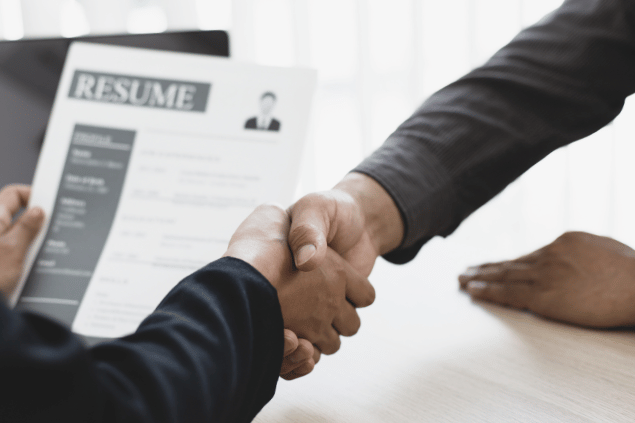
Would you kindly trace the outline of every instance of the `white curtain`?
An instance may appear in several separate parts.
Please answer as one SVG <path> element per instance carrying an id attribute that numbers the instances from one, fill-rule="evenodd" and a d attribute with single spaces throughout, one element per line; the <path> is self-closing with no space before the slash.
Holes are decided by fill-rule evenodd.
<path id="1" fill-rule="evenodd" d="M 534 23 L 561 4 L 562 0 L 111 0 L 55 0 L 61 7 L 59 30 L 62 34 L 121 31 L 122 27 L 134 32 L 181 28 L 230 29 L 232 57 L 262 64 L 284 66 L 309 66 L 319 70 L 319 80 L 309 144 L 306 151 L 298 195 L 315 190 L 328 189 L 383 141 L 427 96 L 482 63 L 523 28 Z M 635 154 L 635 106 L 630 100 L 616 121 L 593 136 L 555 152 L 533 168 L 465 222 L 453 237 L 459 241 L 456 245 L 477 262 L 515 256 L 545 244 L 566 230 L 582 230 L 614 237 L 635 247 L 635 198 L 632 194 L 635 169 L 630 163 Z M 0 0 L 0 31 L 8 38 L 43 33 L 33 22 L 43 22 L 36 15 L 47 8 L 39 8 L 36 3 L 49 4 L 54 0 L 21 0 L 4 0 Z M 16 13 L 24 14 L 22 29 L 15 22 Z M 116 14 L 99 11 L 105 5 L 117 9 Z M 49 22 L 49 33 L 58 24 Z"/>

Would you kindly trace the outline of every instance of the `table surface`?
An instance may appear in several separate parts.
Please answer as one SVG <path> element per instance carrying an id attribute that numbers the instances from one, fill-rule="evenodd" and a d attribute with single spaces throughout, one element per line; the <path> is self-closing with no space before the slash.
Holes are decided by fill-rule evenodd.
<path id="1" fill-rule="evenodd" d="M 457 276 L 472 260 L 450 240 L 433 240 L 412 263 L 402 266 L 395 266 L 379 260 L 371 278 L 378 294 L 375 305 L 360 311 L 363 326 L 355 337 L 344 339 L 340 351 L 332 356 L 324 356 L 311 375 L 292 382 L 280 380 L 275 397 L 256 418 L 256 423 L 440 422 L 635 422 L 635 335 L 629 330 L 605 331 L 588 330 L 544 320 L 527 313 L 475 302 L 458 290 Z"/>

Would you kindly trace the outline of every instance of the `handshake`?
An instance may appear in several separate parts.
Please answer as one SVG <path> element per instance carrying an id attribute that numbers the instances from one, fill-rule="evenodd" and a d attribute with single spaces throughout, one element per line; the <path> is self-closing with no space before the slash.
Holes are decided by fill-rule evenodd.
<path id="1" fill-rule="evenodd" d="M 378 222 L 374 215 L 384 218 L 387 214 L 367 213 L 375 207 L 365 207 L 366 200 L 373 200 L 354 193 L 369 192 L 361 185 L 374 184 L 373 189 L 383 189 L 375 182 L 362 174 L 351 174 L 332 190 L 305 196 L 286 211 L 275 205 L 261 205 L 242 223 L 231 239 L 225 256 L 241 259 L 254 267 L 276 288 L 285 326 L 284 358 L 280 374 L 284 379 L 291 380 L 310 373 L 322 354 L 333 354 L 340 349 L 340 335 L 351 336 L 357 334 L 361 323 L 355 308 L 370 306 L 375 298 L 374 288 L 367 279 L 378 256 L 386 252 L 386 243 L 379 235 L 388 228 Z M 393 217 L 400 218 L 395 207 Z M 381 205 L 380 200 L 372 206 Z"/>

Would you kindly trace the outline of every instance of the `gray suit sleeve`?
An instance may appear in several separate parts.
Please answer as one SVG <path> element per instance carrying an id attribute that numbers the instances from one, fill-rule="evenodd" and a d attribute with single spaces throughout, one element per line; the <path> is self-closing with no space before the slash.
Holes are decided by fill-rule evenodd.
<path id="1" fill-rule="evenodd" d="M 371 176 L 387 190 L 400 210 L 406 230 L 402 246 L 384 257 L 395 263 L 404 263 L 412 259 L 427 241 L 437 235 L 446 236 L 452 233 L 462 221 L 532 166 L 554 150 L 591 134 L 609 123 L 620 113 L 626 97 L 635 92 L 635 2 L 627 0 L 567 0 L 560 8 L 537 24 L 523 31 L 482 66 L 433 95 L 389 137 L 385 144 L 353 170 Z"/>

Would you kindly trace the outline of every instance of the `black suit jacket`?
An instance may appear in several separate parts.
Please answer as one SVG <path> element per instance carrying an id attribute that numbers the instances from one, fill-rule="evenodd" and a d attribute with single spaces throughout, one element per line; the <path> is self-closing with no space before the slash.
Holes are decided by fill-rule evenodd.
<path id="1" fill-rule="evenodd" d="M 247 121 L 245 125 L 245 129 L 259 129 L 257 123 L 257 117 L 253 117 L 248 120 Z M 269 126 L 266 130 L 273 131 L 279 131 L 281 125 L 279 121 L 273 118 L 272 118 Z"/>
<path id="2" fill-rule="evenodd" d="M 170 422 L 175 423 L 250 422 L 274 394 L 283 355 L 283 323 L 276 291 L 262 275 L 244 261 L 224 257 L 181 281 L 132 335 L 88 349 L 65 327 L 40 315 L 9 310 L 0 300 L 0 422 L 105 422 Z"/>

